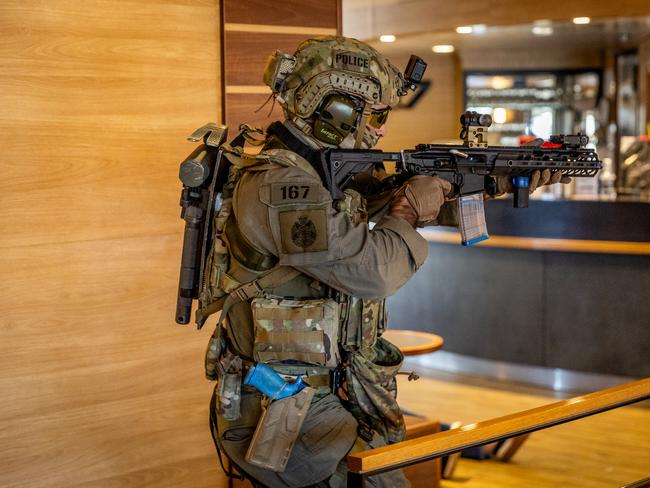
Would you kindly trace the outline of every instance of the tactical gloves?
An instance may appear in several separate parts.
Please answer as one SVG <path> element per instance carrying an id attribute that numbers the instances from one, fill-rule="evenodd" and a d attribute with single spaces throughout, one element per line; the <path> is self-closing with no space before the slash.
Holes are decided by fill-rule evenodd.
<path id="1" fill-rule="evenodd" d="M 549 169 L 544 169 L 540 174 L 539 170 L 534 171 L 530 177 L 530 193 L 532 193 L 538 188 L 545 185 L 549 185 L 557 183 L 561 183 L 565 184 L 571 181 L 571 177 L 563 177 L 560 171 L 556 171 L 552 173 Z M 514 189 L 513 189 L 510 176 L 501 176 L 497 178 L 498 194 L 512 193 Z"/>
<path id="2" fill-rule="evenodd" d="M 390 204 L 389 214 L 395 216 L 402 218 L 408 222 L 414 227 L 422 227 L 432 222 L 436 219 L 445 200 L 445 196 L 451 192 L 453 188 L 450 183 L 437 177 L 419 175 L 411 178 L 397 191 Z"/>

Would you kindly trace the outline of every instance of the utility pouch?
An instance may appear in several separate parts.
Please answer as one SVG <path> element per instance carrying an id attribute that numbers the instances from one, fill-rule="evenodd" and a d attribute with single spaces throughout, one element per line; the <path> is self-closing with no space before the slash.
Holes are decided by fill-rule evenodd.
<path id="1" fill-rule="evenodd" d="M 213 381 L 218 379 L 222 374 L 220 362 L 223 354 L 226 349 L 225 339 L 223 338 L 221 326 L 217 326 L 209 341 L 205 356 L 205 374 L 207 379 Z"/>
<path id="2" fill-rule="evenodd" d="M 241 409 L 242 361 L 240 357 L 228 352 L 221 362 L 223 374 L 219 379 L 217 398 L 218 403 L 217 406 L 219 414 L 223 416 L 225 420 L 234 421 L 240 417 Z"/>
<path id="3" fill-rule="evenodd" d="M 292 300 L 275 298 L 257 298 L 252 301 L 252 313 L 254 321 L 254 357 L 256 361 L 264 363 L 277 363 L 287 360 L 334 368 L 341 362 L 338 348 L 339 304 L 331 299 Z"/>
<path id="4" fill-rule="evenodd" d="M 349 354 L 346 372 L 347 386 L 347 392 L 349 399 L 349 409 L 357 419 L 360 419 L 381 435 L 387 443 L 399 442 L 404 439 L 405 431 L 404 419 L 396 400 L 397 392 L 397 386 L 395 378 L 403 362 L 403 355 L 397 347 L 380 336 L 371 348 Z"/>
<path id="5" fill-rule="evenodd" d="M 387 312 L 384 300 L 361 299 L 353 296 L 348 296 L 345 302 L 344 311 L 341 315 L 341 343 L 347 351 L 354 351 L 365 350 L 373 347 L 378 337 L 382 334 L 386 327 L 387 321 Z"/>
<path id="6" fill-rule="evenodd" d="M 230 198 L 223 200 L 219 193 L 215 198 L 215 212 L 212 223 L 213 234 L 211 243 L 213 243 L 207 255 L 205 265 L 205 275 L 200 296 L 200 303 L 203 308 L 231 291 L 223 288 L 223 277 L 229 266 L 229 254 L 222 237 L 225 222 L 230 214 L 232 202 Z"/>
<path id="7" fill-rule="evenodd" d="M 245 457 L 247 463 L 277 472 L 283 472 L 299 434 L 315 393 L 317 389 L 306 387 L 298 393 L 292 396 L 271 402 L 264 411 L 259 421 Z"/>

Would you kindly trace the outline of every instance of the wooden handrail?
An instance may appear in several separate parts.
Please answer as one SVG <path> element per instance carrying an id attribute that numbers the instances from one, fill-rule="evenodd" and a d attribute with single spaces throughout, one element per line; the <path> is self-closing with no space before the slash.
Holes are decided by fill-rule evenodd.
<path id="1" fill-rule="evenodd" d="M 648 477 L 629 484 L 627 484 L 621 487 L 622 488 L 646 488 L 650 487 L 650 477 Z"/>
<path id="2" fill-rule="evenodd" d="M 461 451 L 470 447 L 478 446 L 539 430 L 599 413 L 650 398 L 650 377 L 640 380 L 516 413 L 468 425 L 455 429 L 349 455 L 347 459 L 348 471 L 348 486 L 362 486 L 366 476 L 383 472 Z"/>

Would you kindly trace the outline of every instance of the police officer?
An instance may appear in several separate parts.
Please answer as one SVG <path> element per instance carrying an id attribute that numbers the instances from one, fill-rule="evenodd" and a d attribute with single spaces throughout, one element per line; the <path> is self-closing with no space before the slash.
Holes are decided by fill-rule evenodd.
<path id="1" fill-rule="evenodd" d="M 215 222 L 218 238 L 208 260 L 208 292 L 201 297 L 204 305 L 221 296 L 226 296 L 222 317 L 208 348 L 206 363 L 209 377 L 219 376 L 213 430 L 218 445 L 235 466 L 258 487 L 346 486 L 345 457 L 349 453 L 402 440 L 405 425 L 396 402 L 395 376 L 404 359 L 398 349 L 380 337 L 386 325 L 385 297 L 392 295 L 417 271 L 427 258 L 428 242 L 414 229 L 436 220 L 451 188 L 445 180 L 418 175 L 383 201 L 368 201 L 361 192 L 348 187 L 343 200 L 333 201 L 317 170 L 316 151 L 325 147 L 372 148 L 380 138 L 389 113 L 404 92 L 402 75 L 386 58 L 365 43 L 342 37 L 323 37 L 302 42 L 293 56 L 277 52 L 271 57 L 263 78 L 284 110 L 285 120 L 269 126 L 261 154 L 251 157 L 239 147 L 225 146 L 225 153 L 232 166 L 228 186 L 232 194 L 224 202 Z M 257 363 L 267 364 L 289 382 L 298 377 L 317 390 L 284 470 L 271 470 L 247 461 L 247 452 L 266 401 L 256 389 L 240 384 L 242 376 Z M 390 487 L 409 486 L 400 470 L 370 478 L 371 485 Z M 233 399 L 239 404 L 235 415 L 227 411 Z M 377 221 L 371 230 L 368 225 L 369 217 Z M 235 378 L 236 388 L 225 378 Z"/>

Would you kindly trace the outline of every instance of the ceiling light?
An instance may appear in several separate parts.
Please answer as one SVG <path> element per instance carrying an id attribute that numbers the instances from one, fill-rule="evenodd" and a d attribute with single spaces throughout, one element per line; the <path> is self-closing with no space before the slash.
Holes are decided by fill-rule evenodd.
<path id="1" fill-rule="evenodd" d="M 553 29 L 551 26 L 545 25 L 534 25 L 532 28 L 532 33 L 537 36 L 549 36 L 553 34 Z"/>
<path id="2" fill-rule="evenodd" d="M 441 54 L 446 53 L 450 53 L 454 52 L 455 49 L 453 45 L 434 45 L 431 50 L 435 53 Z"/>
<path id="3" fill-rule="evenodd" d="M 472 26 L 458 26 L 460 27 L 456 27 L 456 32 L 460 34 L 471 34 L 473 31 L 474 30 Z"/>
<path id="4" fill-rule="evenodd" d="M 582 25 L 587 24 L 589 24 L 591 20 L 589 17 L 576 17 L 574 18 L 573 19 L 573 23 L 576 24 Z"/>
<path id="5" fill-rule="evenodd" d="M 391 34 L 380 35 L 379 41 L 385 43 L 390 43 L 395 41 L 396 40 L 396 36 Z"/>

